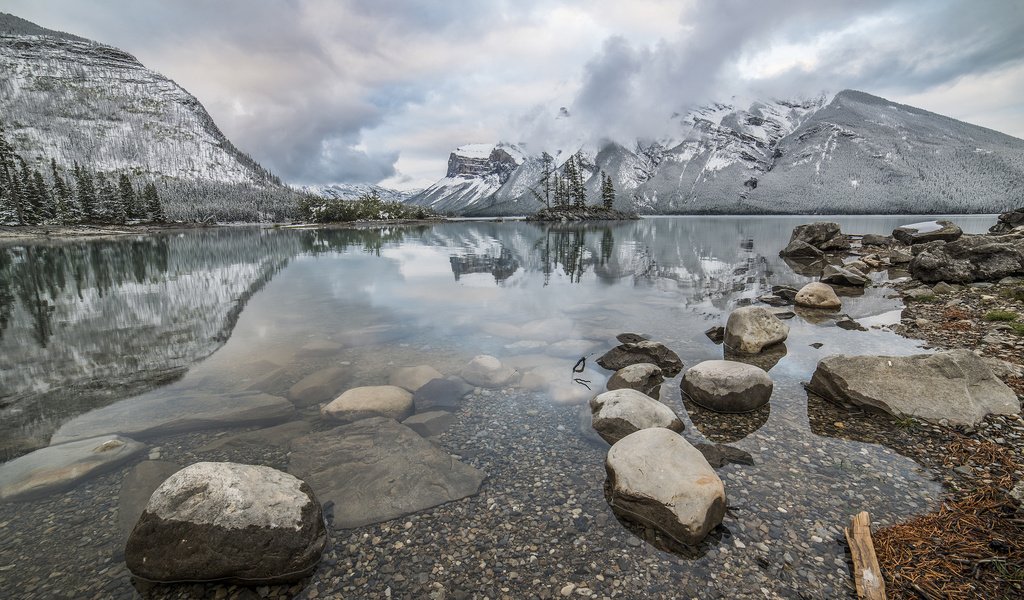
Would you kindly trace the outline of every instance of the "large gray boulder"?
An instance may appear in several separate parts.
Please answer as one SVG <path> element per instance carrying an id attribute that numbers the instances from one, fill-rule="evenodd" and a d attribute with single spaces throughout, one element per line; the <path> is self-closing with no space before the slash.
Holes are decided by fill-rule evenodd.
<path id="1" fill-rule="evenodd" d="M 834 222 L 814 222 L 816 223 L 805 224 L 795 227 L 791 234 L 790 242 L 798 240 L 821 249 L 825 249 L 830 246 L 838 249 L 845 245 L 841 242 L 836 241 L 836 237 L 842 239 L 842 237 L 840 225 Z"/>
<path id="2" fill-rule="evenodd" d="M 929 283 L 943 281 L 950 283 L 969 283 L 977 281 L 996 281 L 1004 277 L 1024 275 L 1024 231 L 1016 231 L 1003 235 L 965 235 L 951 243 L 934 242 L 915 250 L 915 255 L 909 264 L 913 278 Z"/>
<path id="3" fill-rule="evenodd" d="M 388 520 L 476 494 L 486 474 L 459 461 L 409 428 L 391 419 L 377 417 L 362 420 L 327 431 L 313 433 L 293 441 L 288 470 L 309 483 L 321 501 L 334 503 L 334 525 L 340 528 L 352 528 Z"/>
<path id="4" fill-rule="evenodd" d="M 826 283 L 818 282 L 813 282 L 807 284 L 800 289 L 795 297 L 795 303 L 799 306 L 810 308 L 829 310 L 835 310 L 841 308 L 842 303 L 832 287 Z"/>
<path id="5" fill-rule="evenodd" d="M 1015 228 L 1024 226 L 1024 206 L 1001 214 L 997 219 L 997 224 L 989 228 L 990 233 L 1000 234 L 1010 232 Z"/>
<path id="6" fill-rule="evenodd" d="M 766 371 L 754 365 L 725 360 L 709 360 L 695 365 L 686 371 L 681 382 L 682 391 L 695 403 L 705 408 L 721 413 L 744 413 L 758 409 L 769 401 L 773 390 L 773 381 Z"/>
<path id="7" fill-rule="evenodd" d="M 856 267 L 846 266 L 827 265 L 823 270 L 820 281 L 824 283 L 831 284 L 861 287 L 869 283 L 871 279 Z"/>
<path id="8" fill-rule="evenodd" d="M 658 400 L 661 385 L 664 380 L 663 372 L 660 367 L 651 363 L 637 363 L 618 370 L 610 377 L 606 385 L 608 390 L 625 389 L 631 389 L 639 391 Z"/>
<path id="9" fill-rule="evenodd" d="M 145 445 L 130 439 L 115 435 L 108 435 L 75 441 L 43 448 L 0 465 L 0 501 L 30 500 L 72 488 L 87 479 L 116 468 L 133 458 L 145 449 Z"/>
<path id="10" fill-rule="evenodd" d="M 947 220 L 940 220 L 936 221 L 928 221 L 905 225 L 895 228 L 892 234 L 895 239 L 904 244 L 911 245 L 937 241 L 951 242 L 959 238 L 964 233 L 957 225 Z"/>
<path id="11" fill-rule="evenodd" d="M 667 428 L 673 431 L 682 431 L 684 426 L 682 422 L 671 408 L 639 391 L 626 388 L 602 393 L 591 399 L 590 404 L 593 417 L 592 426 L 604 440 L 611 444 L 638 430 L 653 427 Z"/>
<path id="12" fill-rule="evenodd" d="M 517 370 L 506 366 L 497 358 L 489 355 L 478 355 L 471 360 L 462 370 L 460 374 L 463 379 L 473 385 L 488 388 L 501 388 L 511 383 L 517 374 Z"/>
<path id="13" fill-rule="evenodd" d="M 726 499 L 723 483 L 701 453 L 677 433 L 664 428 L 653 428 L 638 431 L 625 437 L 612 446 L 606 457 L 606 468 L 608 479 L 608 498 L 611 508 L 622 518 L 656 528 L 679 543 L 692 546 L 700 543 L 712 529 L 721 523 L 725 513 Z"/>
<path id="14" fill-rule="evenodd" d="M 384 386 L 365 386 L 349 389 L 321 409 L 321 416 L 339 422 L 351 422 L 375 416 L 381 416 L 396 419 L 404 419 L 413 413 L 413 395 L 403 388 L 391 385 Z"/>
<path id="15" fill-rule="evenodd" d="M 944 420 L 952 425 L 975 425 L 989 414 L 1014 414 L 1020 412 L 1020 405 L 1015 393 L 994 375 L 984 360 L 968 350 L 959 349 L 927 355 L 901 356 L 856 356 L 834 355 L 820 361 L 808 386 L 809 391 L 829 400 L 876 408 L 898 417 L 909 416 L 935 422 Z"/>
<path id="16" fill-rule="evenodd" d="M 340 391 L 344 389 L 349 378 L 349 372 L 341 367 L 331 367 L 321 369 L 306 376 L 292 386 L 288 391 L 288 397 L 297 407 L 305 407 L 317 405 L 335 398 Z"/>
<path id="17" fill-rule="evenodd" d="M 789 326 L 782 322 L 770 311 L 763 307 L 748 306 L 735 309 L 730 315 L 726 325 L 724 342 L 727 348 L 734 352 L 749 354 L 757 354 L 766 348 L 786 340 L 789 333 Z"/>
<path id="18" fill-rule="evenodd" d="M 65 423 L 52 435 L 51 444 L 55 444 L 114 433 L 136 438 L 154 437 L 176 433 L 206 429 L 216 429 L 249 425 L 277 423 L 294 419 L 295 406 L 284 398 L 261 393 L 246 392 L 222 394 L 185 394 L 169 398 L 161 395 L 128 399 L 81 415 Z"/>
<path id="19" fill-rule="evenodd" d="M 602 367 L 609 370 L 617 371 L 633 364 L 646 363 L 654 364 L 662 369 L 663 373 L 672 378 L 683 369 L 683 363 L 677 354 L 661 343 L 648 340 L 643 340 L 633 343 L 624 343 L 613 348 L 597 359 L 597 363 Z"/>
<path id="20" fill-rule="evenodd" d="M 804 259 L 817 259 L 824 256 L 824 252 L 820 249 L 802 240 L 797 239 L 790 242 L 779 254 L 784 257 Z"/>
<path id="21" fill-rule="evenodd" d="M 282 583 L 300 580 L 314 571 L 327 544 L 327 534 L 320 504 L 307 484 L 288 474 L 269 467 L 231 463 L 201 462 L 185 468 L 172 475 L 159 486 L 150 498 L 126 545 L 125 558 L 129 570 L 137 576 L 154 581 L 175 582 L 222 580 L 250 585 L 256 583 Z"/>

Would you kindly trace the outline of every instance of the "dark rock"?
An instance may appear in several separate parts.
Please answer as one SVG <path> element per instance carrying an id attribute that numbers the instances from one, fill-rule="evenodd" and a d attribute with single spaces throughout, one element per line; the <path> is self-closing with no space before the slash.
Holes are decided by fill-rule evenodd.
<path id="1" fill-rule="evenodd" d="M 798 289 L 787 285 L 774 285 L 772 288 L 772 294 L 782 298 L 791 303 L 793 302 L 798 291 Z"/>
<path id="2" fill-rule="evenodd" d="M 257 583 L 285 583 L 299 580 L 314 572 L 327 543 L 327 534 L 320 505 L 308 484 L 290 475 L 265 466 L 205 462 L 194 464 L 173 474 L 158 487 L 149 500 L 126 545 L 125 560 L 131 573 L 149 580 L 167 582 L 225 581 L 250 585 Z"/>
<path id="3" fill-rule="evenodd" d="M 659 342 L 645 340 L 640 342 L 623 344 L 612 349 L 596 360 L 602 368 L 617 371 L 632 364 L 645 363 L 652 363 L 661 368 L 665 375 L 673 377 L 682 371 L 683 363 L 677 354 Z"/>
<path id="4" fill-rule="evenodd" d="M 727 464 L 736 464 L 750 466 L 755 464 L 752 456 L 750 453 L 734 447 L 722 444 L 697 443 L 693 446 L 698 449 L 712 467 L 717 468 L 723 467 Z"/>
<path id="5" fill-rule="evenodd" d="M 846 330 L 867 331 L 861 324 L 847 315 L 841 315 L 836 321 L 836 325 L 841 328 Z"/>
<path id="6" fill-rule="evenodd" d="M 947 220 L 929 221 L 901 226 L 894 229 L 892 234 L 895 239 L 906 245 L 913 245 L 935 241 L 943 241 L 950 242 L 960 238 L 963 232 L 957 225 Z"/>
<path id="7" fill-rule="evenodd" d="M 841 230 L 839 224 L 832 222 L 814 222 L 816 223 L 805 224 L 795 227 L 791 235 L 790 242 L 798 240 L 819 248 L 832 240 L 841 234 Z"/>
<path id="8" fill-rule="evenodd" d="M 638 363 L 623 368 L 615 372 L 609 379 L 606 385 L 608 390 L 622 389 L 626 388 L 639 391 L 655 399 L 660 399 L 660 387 L 664 380 L 662 368 L 650 363 Z"/>
<path id="9" fill-rule="evenodd" d="M 455 421 L 455 415 L 450 412 L 438 410 L 418 413 L 402 421 L 402 424 L 410 428 L 423 437 L 427 438 L 435 436 L 445 432 Z"/>
<path id="10" fill-rule="evenodd" d="M 621 333 L 616 336 L 616 339 L 622 344 L 638 343 L 649 339 L 649 337 L 640 334 L 632 333 Z"/>
<path id="11" fill-rule="evenodd" d="M 792 303 L 792 302 L 780 296 L 772 294 L 766 294 L 758 297 L 758 301 L 759 301 L 770 306 L 780 307 L 781 306 L 785 306 Z"/>
<path id="12" fill-rule="evenodd" d="M 841 267 L 833 265 L 828 265 L 823 270 L 820 281 L 824 283 L 853 286 L 863 286 L 867 284 L 871 281 L 869 277 L 854 267 Z"/>
<path id="13" fill-rule="evenodd" d="M 705 331 L 705 335 L 712 341 L 716 344 L 719 344 L 723 343 L 725 334 L 725 328 L 722 326 L 714 326 Z"/>
<path id="14" fill-rule="evenodd" d="M 1010 232 L 1013 228 L 1024 226 L 1024 206 L 1001 214 L 997 219 L 997 223 L 989 229 L 990 233 L 998 234 Z"/>
<path id="15" fill-rule="evenodd" d="M 892 245 L 894 239 L 890 236 L 886 236 L 875 234 L 866 234 L 862 236 L 862 246 L 887 246 Z"/>
<path id="16" fill-rule="evenodd" d="M 457 410 L 461 404 L 464 397 L 474 388 L 459 378 L 438 378 L 428 382 L 418 389 L 413 396 L 413 400 L 416 412 L 423 412 L 435 410 Z"/>
<path id="17" fill-rule="evenodd" d="M 825 254 L 822 250 L 802 240 L 793 240 L 780 252 L 780 256 L 787 257 L 805 259 L 815 259 L 820 258 Z"/>
<path id="18" fill-rule="evenodd" d="M 915 255 L 910 264 L 910 270 L 913 278 L 929 283 L 944 281 L 948 283 L 970 283 L 978 281 L 997 280 L 1007 276 L 1024 275 L 1024 232 L 1014 232 L 1006 235 L 965 235 L 953 242 L 928 244 L 918 252 L 915 246 Z"/>
<path id="19" fill-rule="evenodd" d="M 122 542 L 127 540 L 130 533 L 138 521 L 154 491 L 169 477 L 181 469 L 180 465 L 171 462 L 155 460 L 148 460 L 139 463 L 129 470 L 121 485 L 118 508 L 118 526 Z"/>

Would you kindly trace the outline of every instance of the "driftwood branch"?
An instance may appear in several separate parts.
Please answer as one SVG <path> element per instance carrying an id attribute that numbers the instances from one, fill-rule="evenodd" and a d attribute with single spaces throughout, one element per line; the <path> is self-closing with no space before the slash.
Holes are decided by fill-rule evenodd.
<path id="1" fill-rule="evenodd" d="M 868 600 L 886 600 L 885 584 L 872 542 L 870 527 L 870 516 L 866 511 L 851 517 L 850 526 L 844 530 L 851 554 L 854 570 L 854 576 L 857 594 L 859 599 Z"/>

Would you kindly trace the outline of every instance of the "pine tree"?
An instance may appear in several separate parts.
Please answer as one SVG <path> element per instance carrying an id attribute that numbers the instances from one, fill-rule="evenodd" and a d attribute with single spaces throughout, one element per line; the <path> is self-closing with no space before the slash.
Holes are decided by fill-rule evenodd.
<path id="1" fill-rule="evenodd" d="M 14 201 L 18 215 L 18 221 L 20 225 L 33 225 L 38 223 L 40 219 L 37 208 L 42 202 L 37 195 L 32 176 L 27 164 L 20 156 L 16 156 L 20 166 L 20 174 L 14 177 L 16 184 L 14 188 Z"/>
<path id="2" fill-rule="evenodd" d="M 56 212 L 53 197 L 41 173 L 37 170 L 33 170 L 32 177 L 34 192 L 33 194 L 37 201 L 36 212 L 40 221 L 52 221 L 56 215 Z"/>
<path id="3" fill-rule="evenodd" d="M 75 163 L 74 168 L 74 174 L 76 182 L 77 198 L 82 214 L 82 218 L 86 221 L 90 221 L 96 218 L 96 193 L 92 175 L 89 171 Z"/>
<path id="4" fill-rule="evenodd" d="M 119 195 L 113 184 L 104 175 L 100 174 L 97 176 L 99 191 L 99 214 L 102 221 L 117 224 L 123 224 L 126 219 L 126 214 Z"/>
<path id="5" fill-rule="evenodd" d="M 544 192 L 544 197 L 546 205 L 549 209 L 551 206 L 551 199 L 553 188 L 552 176 L 554 175 L 553 168 L 553 158 L 547 152 L 543 152 L 542 157 L 542 177 Z"/>
<path id="6" fill-rule="evenodd" d="M 612 209 L 614 204 L 615 196 L 614 184 L 613 184 L 611 176 L 606 175 L 602 170 L 601 175 L 602 186 L 601 191 L 602 203 L 605 208 Z"/>
<path id="7" fill-rule="evenodd" d="M 160 223 L 165 222 L 165 217 L 161 203 L 159 199 L 156 187 L 154 183 L 148 182 L 144 188 L 142 196 L 142 204 L 145 204 L 146 215 L 149 220 L 153 222 Z"/>
<path id="8" fill-rule="evenodd" d="M 143 215 L 138 205 L 134 189 L 127 175 L 122 173 L 119 178 L 119 185 L 118 183 L 120 201 L 128 218 L 139 218 Z"/>

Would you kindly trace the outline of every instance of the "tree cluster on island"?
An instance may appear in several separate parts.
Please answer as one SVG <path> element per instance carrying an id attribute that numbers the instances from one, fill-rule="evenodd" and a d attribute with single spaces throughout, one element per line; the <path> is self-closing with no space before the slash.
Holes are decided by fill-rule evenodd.
<path id="1" fill-rule="evenodd" d="M 382 199 L 375 189 L 354 199 L 327 198 L 312 194 L 304 194 L 298 204 L 299 219 L 314 223 L 326 223 L 364 221 L 414 220 L 429 220 L 440 219 L 441 215 L 427 207 L 411 205 L 396 201 L 387 201 Z"/>
<path id="2" fill-rule="evenodd" d="M 533 189 L 534 196 L 546 205 L 532 217 L 538 220 L 561 220 L 567 218 L 575 220 L 629 219 L 636 218 L 634 214 L 622 212 L 614 209 L 616 193 L 612 178 L 603 171 L 599 171 L 600 181 L 600 204 L 588 205 L 584 175 L 586 170 L 581 152 L 571 155 L 560 168 L 555 168 L 553 156 L 545 152 L 542 156 L 542 168 L 540 184 L 543 193 Z"/>
<path id="3" fill-rule="evenodd" d="M 152 181 L 139 187 L 125 172 L 118 175 L 94 172 L 75 163 L 70 181 L 63 176 L 55 160 L 51 158 L 49 162 L 49 180 L 36 168 L 30 167 L 28 161 L 14 151 L 0 126 L 0 225 L 25 225 L 124 224 L 129 221 L 165 222 L 165 217 L 156 186 Z"/>

